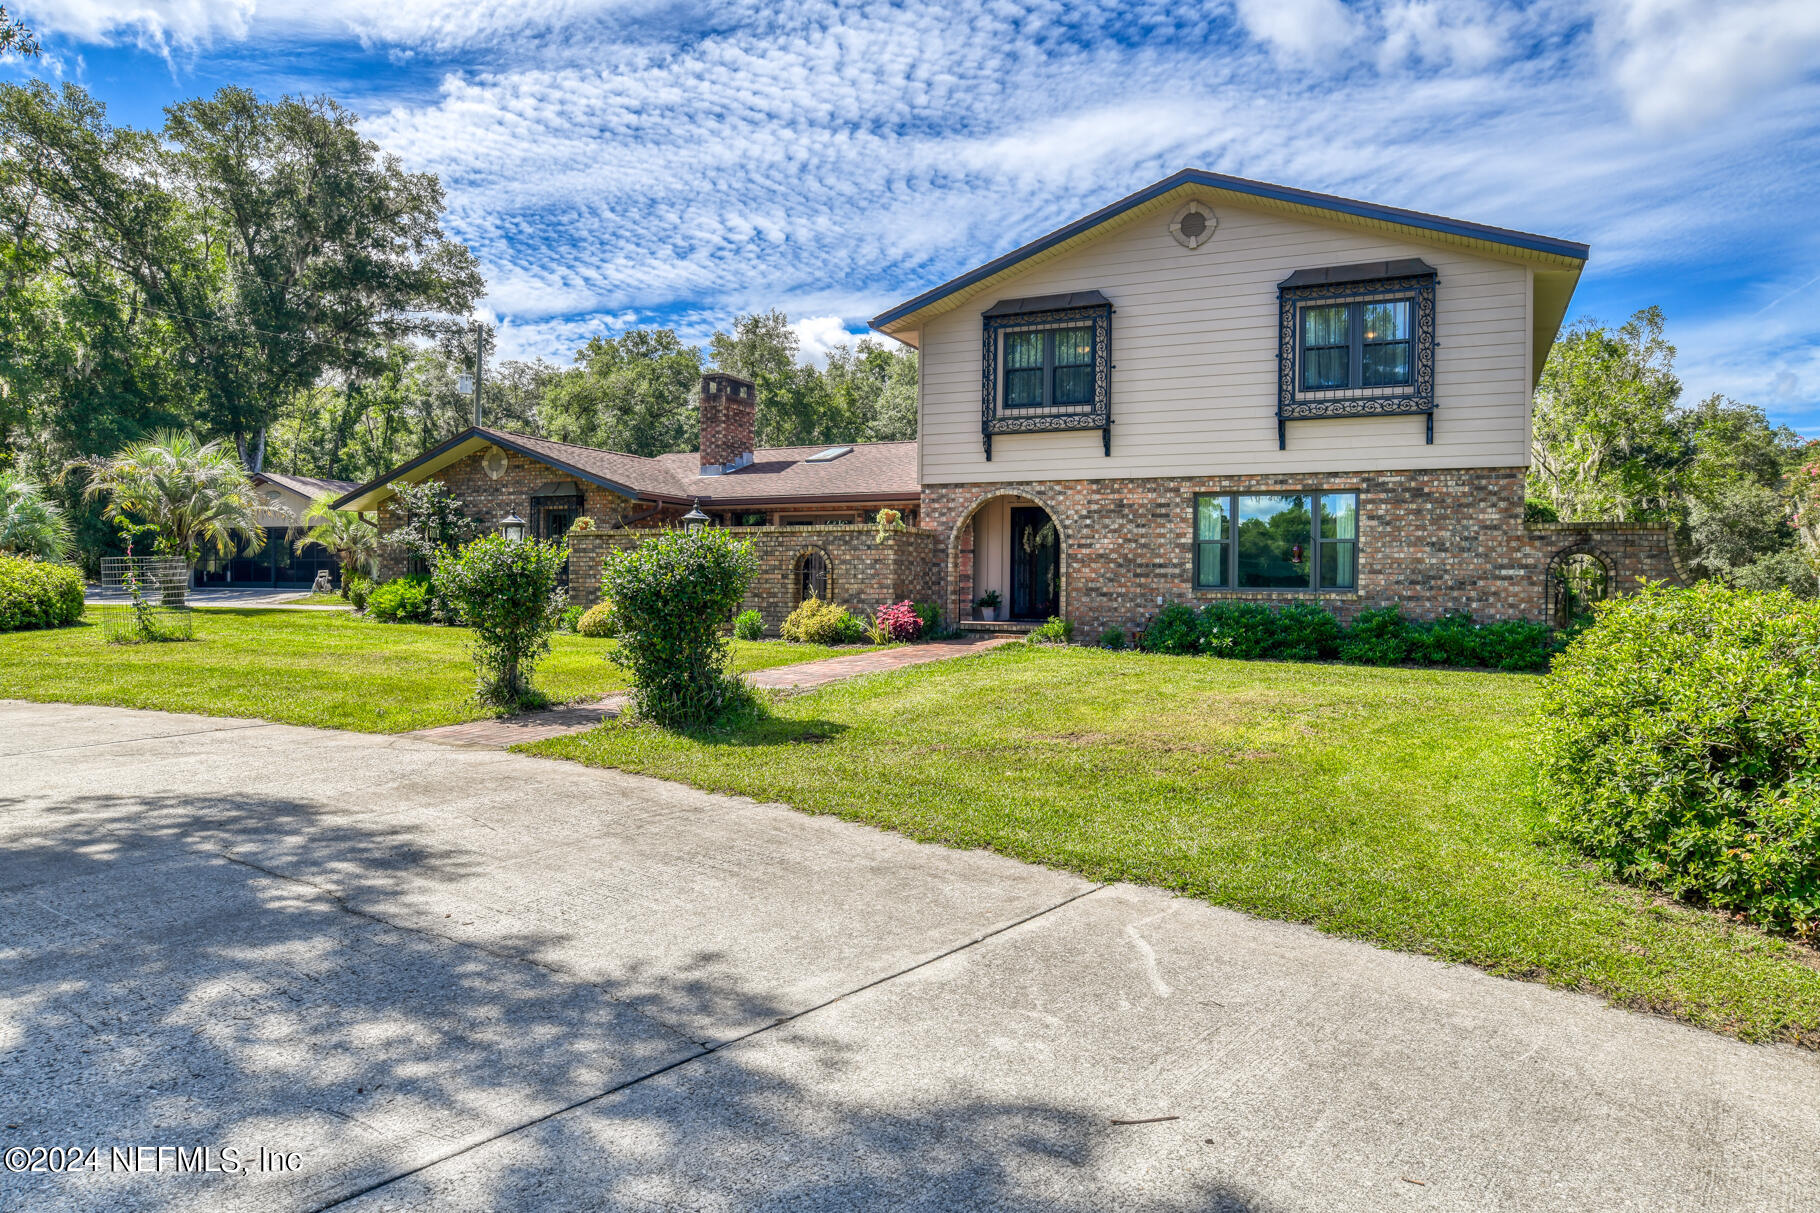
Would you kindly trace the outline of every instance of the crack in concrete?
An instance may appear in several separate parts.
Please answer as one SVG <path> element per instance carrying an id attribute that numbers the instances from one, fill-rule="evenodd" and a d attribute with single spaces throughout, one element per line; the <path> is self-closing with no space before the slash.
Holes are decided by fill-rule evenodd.
<path id="1" fill-rule="evenodd" d="M 263 721 L 192 730 L 184 732 L 105 741 L 66 746 L 55 746 L 42 749 L 11 752 L 0 754 L 0 759 L 31 756 L 75 750 L 133 744 L 145 741 L 157 741 L 229 731 L 239 731 L 255 728 L 277 727 L 273 722 Z M 230 716 L 222 719 L 235 719 Z"/>
<path id="2" fill-rule="evenodd" d="M 835 995 L 823 1001 L 717 1044 L 702 1044 L 700 1050 L 557 1109 L 512 1126 L 417 1165 L 399 1171 L 312 1209 L 308 1213 L 326 1213 L 399 1181 L 421 1173 L 477 1149 L 592 1104 L 681 1067 L 750 1040 L 819 1011 L 845 999 L 892 982 L 1029 923 L 1108 887 L 1104 883 L 1093 885 L 1055 903 L 987 931 L 925 959 Z M 372 919 L 370 914 L 350 909 L 351 913 Z M 661 1021 L 646 1015 L 662 1027 Z"/>

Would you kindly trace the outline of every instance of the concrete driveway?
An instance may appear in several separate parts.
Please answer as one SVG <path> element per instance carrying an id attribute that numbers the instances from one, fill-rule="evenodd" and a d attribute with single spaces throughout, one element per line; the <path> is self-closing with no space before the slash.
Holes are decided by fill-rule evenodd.
<path id="1" fill-rule="evenodd" d="M 1564 994 L 1126 887 L 1105 887 L 992 856 L 919 845 L 869 829 L 611 772 L 414 740 L 124 710 L 0 704 L 0 1145 L 84 1148 L 78 1174 L 0 1173 L 0 1207 L 260 1210 L 746 1208 L 1811 1210 L 1820 1206 L 1820 1057 L 1785 1047 L 1755 1047 Z M 232 1149 L 247 1174 L 184 1170 Z"/>

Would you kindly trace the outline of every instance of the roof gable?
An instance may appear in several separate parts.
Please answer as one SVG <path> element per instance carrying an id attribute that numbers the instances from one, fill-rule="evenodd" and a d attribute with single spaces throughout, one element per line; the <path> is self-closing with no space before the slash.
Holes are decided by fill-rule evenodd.
<path id="1" fill-rule="evenodd" d="M 889 309 L 870 320 L 871 327 L 900 339 L 912 333 L 924 319 L 948 310 L 1038 261 L 1062 254 L 1101 234 L 1103 229 L 1167 209 L 1190 196 L 1247 205 L 1318 220 L 1371 227 L 1530 262 L 1542 269 L 1565 272 L 1576 278 L 1590 251 L 1586 244 L 1194 169 L 1184 169 Z"/>

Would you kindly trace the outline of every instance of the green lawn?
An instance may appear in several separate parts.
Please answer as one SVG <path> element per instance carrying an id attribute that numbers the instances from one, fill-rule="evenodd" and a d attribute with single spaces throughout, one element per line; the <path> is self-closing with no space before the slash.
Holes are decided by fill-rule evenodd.
<path id="1" fill-rule="evenodd" d="M 193 613 L 196 640 L 182 643 L 108 645 L 98 625 L 0 634 L 0 698 L 103 704 L 265 719 L 295 724 L 373 732 L 398 732 L 475 719 L 496 714 L 473 700 L 474 675 L 464 629 L 374 623 L 342 612 L 213 608 Z M 627 679 L 606 657 L 615 642 L 560 634 L 536 673 L 536 686 L 558 702 L 590 697 L 626 687 Z M 733 642 L 735 667 L 750 670 L 861 650 L 768 642 Z"/>
<path id="2" fill-rule="evenodd" d="M 986 655 L 861 679 L 777 702 L 774 719 L 731 733 L 686 737 L 617 724 L 527 748 L 532 752 L 670 778 L 891 828 L 920 840 L 988 849 L 1104 880 L 1151 884 L 1255 914 L 1583 991 L 1755 1040 L 1785 1039 L 1820 1048 L 1820 957 L 1813 951 L 1595 877 L 1575 856 L 1548 841 L 1534 791 L 1525 735 L 1537 680 L 1526 676 L 1160 657 L 1013 646 Z"/>

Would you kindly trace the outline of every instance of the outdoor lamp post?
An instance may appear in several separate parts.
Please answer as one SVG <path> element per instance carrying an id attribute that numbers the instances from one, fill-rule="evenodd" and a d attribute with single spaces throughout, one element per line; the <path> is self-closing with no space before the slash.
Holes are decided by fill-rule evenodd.
<path id="1" fill-rule="evenodd" d="M 692 501 L 692 508 L 690 512 L 682 517 L 682 521 L 687 531 L 692 534 L 698 532 L 710 521 L 709 517 L 699 510 L 698 498 Z"/>
<path id="2" fill-rule="evenodd" d="M 508 542 L 518 542 L 524 539 L 527 525 L 525 521 L 514 514 L 509 514 L 499 521 L 498 528 L 500 533 Z"/>

